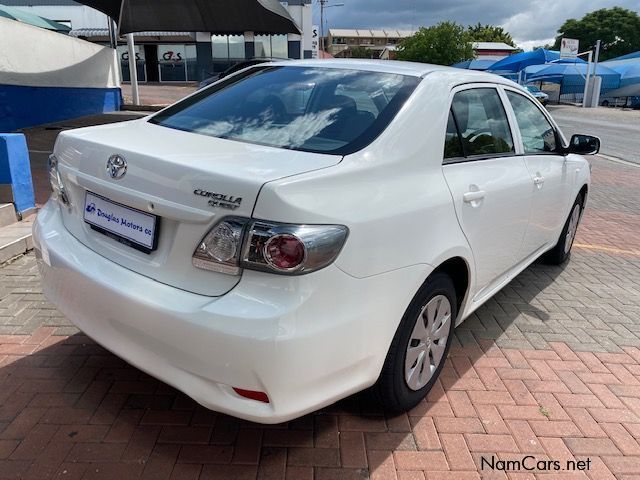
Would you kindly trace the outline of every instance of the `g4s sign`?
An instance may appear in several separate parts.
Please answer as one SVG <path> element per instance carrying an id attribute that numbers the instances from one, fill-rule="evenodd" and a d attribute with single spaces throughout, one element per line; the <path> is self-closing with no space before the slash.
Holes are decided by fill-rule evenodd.
<path id="1" fill-rule="evenodd" d="M 162 56 L 163 60 L 169 62 L 179 62 L 183 61 L 183 59 L 182 52 L 166 51 Z"/>

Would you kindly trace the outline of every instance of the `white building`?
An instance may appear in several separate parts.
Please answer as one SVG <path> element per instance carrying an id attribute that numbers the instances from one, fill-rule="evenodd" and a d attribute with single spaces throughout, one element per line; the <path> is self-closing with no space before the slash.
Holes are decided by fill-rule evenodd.
<path id="1" fill-rule="evenodd" d="M 256 35 L 252 32 L 236 35 L 214 35 L 210 32 L 146 32 L 135 34 L 138 77 L 140 81 L 171 82 L 199 81 L 242 61 L 256 57 L 279 58 L 317 58 L 317 34 L 313 28 L 311 0 L 290 0 L 283 3 L 303 34 L 273 35 Z M 0 0 L 2 4 L 23 9 L 29 12 L 64 24 L 71 27 L 70 35 L 105 45 L 109 45 L 108 16 L 98 11 L 70 0 Z M 128 82 L 128 55 L 124 39 L 120 38 L 118 49 L 124 80 Z"/>

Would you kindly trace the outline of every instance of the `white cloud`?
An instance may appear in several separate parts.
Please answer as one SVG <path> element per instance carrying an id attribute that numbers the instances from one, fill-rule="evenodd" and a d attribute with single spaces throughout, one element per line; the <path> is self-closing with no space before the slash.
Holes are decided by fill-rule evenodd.
<path id="1" fill-rule="evenodd" d="M 512 35 L 517 44 L 522 47 L 531 47 L 548 43 L 554 38 L 559 27 L 569 18 L 579 18 L 591 11 L 607 7 L 619 6 L 638 11 L 638 0 L 535 0 L 531 1 L 517 0 L 502 2 L 483 0 L 449 0 L 445 2 L 433 0 L 342 0 L 346 6 L 326 10 L 328 28 L 408 28 L 431 25 L 448 19 L 464 24 L 485 23 L 504 26 Z"/>

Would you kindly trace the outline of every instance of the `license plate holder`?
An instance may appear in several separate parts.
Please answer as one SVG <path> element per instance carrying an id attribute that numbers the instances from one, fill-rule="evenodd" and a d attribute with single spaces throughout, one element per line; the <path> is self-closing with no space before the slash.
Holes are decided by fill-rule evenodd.
<path id="1" fill-rule="evenodd" d="M 124 205 L 92 192 L 87 191 L 85 195 L 84 212 L 83 217 L 85 222 L 94 230 L 130 247 L 148 254 L 157 249 L 159 226 L 159 218 L 155 215 Z"/>

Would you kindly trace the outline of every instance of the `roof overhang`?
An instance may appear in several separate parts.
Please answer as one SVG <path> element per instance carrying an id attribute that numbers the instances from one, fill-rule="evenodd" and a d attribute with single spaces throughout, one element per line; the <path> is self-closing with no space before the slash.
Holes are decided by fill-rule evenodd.
<path id="1" fill-rule="evenodd" d="M 106 14 L 118 23 L 119 33 L 123 34 L 144 31 L 175 31 L 208 32 L 223 34 L 242 33 L 248 31 L 274 34 L 301 33 L 300 29 L 287 10 L 278 0 L 78 0 L 79 3 L 92 7 Z"/>

